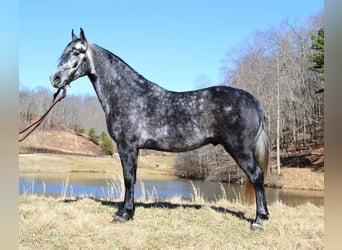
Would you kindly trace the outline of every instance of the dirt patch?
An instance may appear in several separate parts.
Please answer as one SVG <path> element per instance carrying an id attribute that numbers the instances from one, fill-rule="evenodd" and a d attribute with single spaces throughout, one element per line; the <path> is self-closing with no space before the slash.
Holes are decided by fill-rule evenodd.
<path id="1" fill-rule="evenodd" d="M 304 153 L 297 152 L 293 150 L 286 153 L 284 151 L 281 155 L 281 166 L 280 175 L 276 175 L 275 158 L 275 152 L 272 153 L 272 171 L 268 175 L 265 182 L 267 186 L 279 188 L 296 189 L 311 190 L 315 190 L 324 191 L 324 150 L 323 146 L 318 148 Z"/>
<path id="2" fill-rule="evenodd" d="M 268 174 L 265 182 L 267 186 L 278 188 L 294 189 L 307 190 L 315 190 L 324 191 L 324 173 L 321 171 L 316 171 L 310 168 L 290 168 L 286 167 L 281 169 L 280 175 L 272 174 Z"/>
<path id="3" fill-rule="evenodd" d="M 283 168 L 282 170 L 282 174 L 284 178 L 284 188 L 314 190 L 324 190 L 324 173 L 319 171 L 315 171 L 311 169 L 307 168 Z"/>

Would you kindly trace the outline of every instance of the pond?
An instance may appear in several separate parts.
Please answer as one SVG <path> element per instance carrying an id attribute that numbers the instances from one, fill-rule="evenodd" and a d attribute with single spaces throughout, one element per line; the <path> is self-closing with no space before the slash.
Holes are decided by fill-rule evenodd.
<path id="1" fill-rule="evenodd" d="M 90 196 L 99 198 L 103 197 L 116 198 L 120 198 L 121 192 L 123 185 L 119 178 L 110 174 L 86 173 L 53 173 L 49 174 L 35 173 L 21 173 L 19 176 L 19 194 L 36 194 L 50 196 Z M 170 177 L 167 179 L 154 179 L 138 180 L 135 186 L 135 197 L 138 198 L 142 196 L 147 199 L 150 198 L 165 199 L 174 197 L 178 197 L 185 200 L 190 200 L 194 194 L 199 195 L 208 201 L 214 201 L 223 197 L 227 197 L 227 199 L 232 201 L 242 196 L 242 185 L 233 184 L 201 181 L 192 181 Z M 319 206 L 324 205 L 324 191 L 289 190 L 266 188 L 266 195 L 269 203 L 280 201 L 285 204 L 295 206 L 309 202 Z M 224 195 L 222 189 L 224 189 Z"/>

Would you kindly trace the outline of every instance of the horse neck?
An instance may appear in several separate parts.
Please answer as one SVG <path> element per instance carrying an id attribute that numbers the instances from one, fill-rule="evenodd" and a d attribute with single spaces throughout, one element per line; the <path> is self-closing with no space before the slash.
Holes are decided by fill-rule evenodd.
<path id="1" fill-rule="evenodd" d="M 123 106 L 123 101 L 131 102 L 149 92 L 152 91 L 160 93 L 165 91 L 164 89 L 149 81 L 139 74 L 137 72 L 121 59 L 110 52 L 96 45 L 90 45 L 93 64 L 92 70 L 93 72 L 89 76 L 92 83 L 103 108 L 106 114 L 110 111 L 110 107 L 117 105 Z"/>

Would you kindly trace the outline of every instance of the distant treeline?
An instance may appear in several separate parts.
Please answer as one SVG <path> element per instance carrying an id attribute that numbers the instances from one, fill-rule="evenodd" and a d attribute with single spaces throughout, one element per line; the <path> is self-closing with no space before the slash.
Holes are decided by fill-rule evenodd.
<path id="1" fill-rule="evenodd" d="M 83 129 L 88 132 L 92 127 L 96 132 L 107 131 L 105 120 L 104 113 L 96 96 L 67 95 L 65 99 L 64 99 L 54 107 L 40 127 L 37 129 L 44 130 L 52 129 L 55 122 L 59 120 L 74 130 Z M 20 87 L 19 92 L 19 113 L 22 120 L 24 117 L 25 122 L 29 122 L 36 117 L 43 114 L 49 106 L 52 100 L 53 94 L 52 90 L 45 88 L 38 88 L 34 90 L 23 87 Z"/>

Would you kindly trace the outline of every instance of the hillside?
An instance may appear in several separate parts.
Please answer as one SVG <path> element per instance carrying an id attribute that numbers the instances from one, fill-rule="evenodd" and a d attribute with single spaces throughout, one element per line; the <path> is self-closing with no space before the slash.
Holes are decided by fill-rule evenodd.
<path id="1" fill-rule="evenodd" d="M 19 143 L 19 153 L 45 153 L 66 154 L 90 156 L 105 156 L 105 154 L 98 145 L 93 142 L 87 135 L 77 135 L 75 131 L 62 122 L 50 121 L 44 121 L 38 129 L 36 130 L 23 141 Z M 148 155 L 152 153 L 153 155 L 158 156 L 170 155 L 170 153 L 150 150 L 141 150 L 139 155 Z M 38 117 L 32 118 L 30 122 L 26 122 L 22 116 L 19 122 L 19 130 L 26 128 L 31 123 L 39 119 Z M 116 147 L 114 142 L 114 147 L 113 151 L 115 153 Z M 22 136 L 18 137 L 22 139 Z"/>
<path id="2" fill-rule="evenodd" d="M 47 130 L 40 130 L 40 127 L 30 135 L 23 141 L 19 143 L 19 153 L 58 153 L 79 155 L 92 156 L 104 156 L 104 154 L 101 150 L 99 146 L 94 143 L 88 138 L 86 136 L 82 136 L 76 135 L 74 131 L 62 123 L 53 123 L 55 124 L 50 124 L 50 128 Z M 22 118 L 20 121 L 19 128 L 22 129 L 28 125 Z"/>

